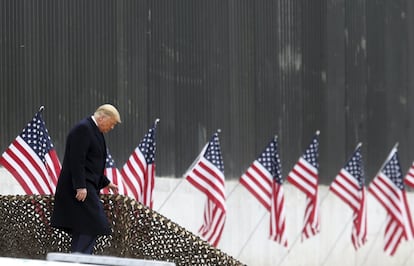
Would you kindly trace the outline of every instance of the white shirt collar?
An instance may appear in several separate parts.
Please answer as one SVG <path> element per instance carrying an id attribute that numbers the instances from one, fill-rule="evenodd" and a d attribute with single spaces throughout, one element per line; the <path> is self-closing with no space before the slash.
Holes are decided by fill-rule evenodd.
<path id="1" fill-rule="evenodd" d="M 97 126 L 98 126 L 97 122 L 94 116 L 92 115 L 91 117 L 94 122 L 96 125 Z"/>

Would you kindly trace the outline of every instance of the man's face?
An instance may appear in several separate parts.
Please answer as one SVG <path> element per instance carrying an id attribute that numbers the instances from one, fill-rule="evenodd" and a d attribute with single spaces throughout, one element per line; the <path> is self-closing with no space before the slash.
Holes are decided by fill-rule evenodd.
<path id="1" fill-rule="evenodd" d="M 117 122 L 115 118 L 107 116 L 104 116 L 100 118 L 100 121 L 98 121 L 98 126 L 99 130 L 103 133 L 106 133 L 110 131 L 116 126 Z"/>

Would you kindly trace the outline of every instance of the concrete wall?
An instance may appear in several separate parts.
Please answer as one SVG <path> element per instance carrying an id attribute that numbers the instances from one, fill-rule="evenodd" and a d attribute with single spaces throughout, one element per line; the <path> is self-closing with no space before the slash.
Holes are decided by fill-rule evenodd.
<path id="1" fill-rule="evenodd" d="M 339 265 L 343 266 L 360 265 L 414 265 L 414 241 L 401 243 L 397 253 L 392 257 L 383 254 L 383 239 L 386 215 L 385 211 L 369 193 L 368 198 L 368 243 L 356 252 L 351 244 L 352 213 L 349 207 L 330 192 L 326 186 L 319 186 L 321 219 L 321 232 L 315 236 L 302 242 L 300 236 L 305 205 L 305 198 L 303 194 L 289 184 L 285 184 L 286 217 L 289 246 L 286 248 L 268 239 L 269 221 L 269 215 L 266 211 L 249 192 L 236 181 L 230 181 L 226 183 L 227 198 L 227 219 L 222 238 L 219 248 L 230 255 L 251 266 L 289 265 Z M 183 179 L 169 178 L 156 178 L 154 201 L 154 209 L 190 231 L 196 234 L 202 223 L 203 211 L 205 198 L 202 194 Z M 12 176 L 0 167 L 0 194 L 23 194 L 22 190 Z M 408 193 L 409 203 L 414 204 L 414 193 Z"/>

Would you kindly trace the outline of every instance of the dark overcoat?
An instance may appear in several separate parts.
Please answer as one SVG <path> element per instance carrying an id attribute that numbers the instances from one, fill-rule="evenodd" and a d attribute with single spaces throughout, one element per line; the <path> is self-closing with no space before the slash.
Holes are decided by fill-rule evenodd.
<path id="1" fill-rule="evenodd" d="M 104 171 L 106 156 L 106 146 L 104 137 L 90 116 L 81 121 L 70 130 L 67 138 L 63 163 L 61 172 L 58 181 L 55 194 L 54 208 L 51 219 L 51 225 L 70 233 L 74 232 L 82 234 L 97 235 L 101 235 L 110 234 L 110 226 L 103 209 L 103 205 L 99 198 L 99 191 L 110 183 L 109 179 L 104 176 Z M 87 188 L 87 196 L 84 202 L 78 201 L 75 197 L 77 188 Z"/>

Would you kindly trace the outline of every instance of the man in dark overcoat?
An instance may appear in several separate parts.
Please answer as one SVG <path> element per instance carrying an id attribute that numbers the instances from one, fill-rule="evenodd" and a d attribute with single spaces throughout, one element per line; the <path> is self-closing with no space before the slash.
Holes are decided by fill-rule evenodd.
<path id="1" fill-rule="evenodd" d="M 113 129 L 116 124 L 121 122 L 119 113 L 115 107 L 109 104 L 104 104 L 96 109 L 93 115 L 82 120 L 71 129 L 67 137 L 63 164 L 56 189 L 55 196 L 54 208 L 51 219 L 51 225 L 56 228 L 61 229 L 72 235 L 71 249 L 72 253 L 79 253 L 92 254 L 97 236 L 102 235 L 107 235 L 111 233 L 110 225 L 103 209 L 103 205 L 99 198 L 99 194 L 101 189 L 106 187 L 116 193 L 117 191 L 117 186 L 111 182 L 104 174 L 105 163 L 107 154 L 106 144 L 103 133 L 106 133 Z"/>

